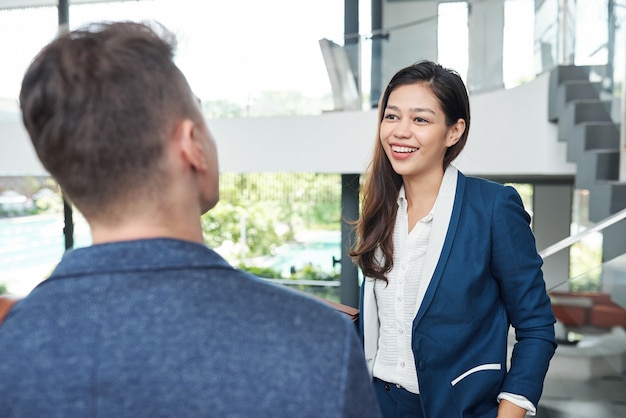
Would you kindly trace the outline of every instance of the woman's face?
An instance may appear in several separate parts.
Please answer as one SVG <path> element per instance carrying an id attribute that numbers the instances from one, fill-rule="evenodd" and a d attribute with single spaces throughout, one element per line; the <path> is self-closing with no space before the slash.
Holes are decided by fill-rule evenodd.
<path id="1" fill-rule="evenodd" d="M 465 128 L 465 123 L 461 118 L 451 127 L 446 126 L 446 116 L 436 98 L 427 85 L 422 83 L 397 86 L 391 93 L 380 124 L 380 139 L 384 150 L 395 172 L 404 178 L 408 176 L 421 176 L 443 171 L 443 160 L 447 148 L 455 144 L 461 136 Z"/>

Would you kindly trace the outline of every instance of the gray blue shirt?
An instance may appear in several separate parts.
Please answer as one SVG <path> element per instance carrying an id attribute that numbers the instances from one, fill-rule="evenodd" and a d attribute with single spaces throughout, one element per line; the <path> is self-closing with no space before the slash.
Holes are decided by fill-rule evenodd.
<path id="1" fill-rule="evenodd" d="M 234 269 L 216 253 L 200 244 L 170 239 L 153 239 L 90 246 L 68 252 L 51 275 L 14 307 L 0 327 L 0 412 L 7 417 L 379 417 L 378 406 L 353 324 L 344 316 L 319 301 Z"/>

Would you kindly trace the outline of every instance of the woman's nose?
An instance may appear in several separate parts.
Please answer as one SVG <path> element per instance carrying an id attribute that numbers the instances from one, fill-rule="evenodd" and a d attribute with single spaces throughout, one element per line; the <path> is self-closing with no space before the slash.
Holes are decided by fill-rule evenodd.
<path id="1" fill-rule="evenodd" d="M 411 136 L 411 132 L 409 124 L 404 122 L 399 122 L 396 126 L 393 133 L 395 137 L 400 138 L 406 138 Z"/>

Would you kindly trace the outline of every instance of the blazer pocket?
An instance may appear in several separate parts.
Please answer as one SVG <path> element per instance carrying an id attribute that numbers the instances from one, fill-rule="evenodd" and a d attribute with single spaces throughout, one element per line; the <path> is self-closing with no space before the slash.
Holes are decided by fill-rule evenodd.
<path id="1" fill-rule="evenodd" d="M 480 365 L 468 370 L 453 380 L 452 379 L 451 385 L 454 386 L 462 380 L 472 374 L 480 371 L 491 370 L 501 370 L 502 366 L 498 363 L 490 363 L 486 364 Z"/>

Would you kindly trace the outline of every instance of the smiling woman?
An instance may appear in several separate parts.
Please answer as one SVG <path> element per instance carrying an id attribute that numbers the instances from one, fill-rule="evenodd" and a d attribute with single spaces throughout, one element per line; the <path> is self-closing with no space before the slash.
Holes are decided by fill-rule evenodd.
<path id="1" fill-rule="evenodd" d="M 448 149 L 460 140 L 465 130 L 466 122 L 462 119 L 454 121 L 449 121 L 441 106 L 439 101 L 432 91 L 431 86 L 425 83 L 401 85 L 390 94 L 380 126 L 380 137 L 383 148 L 396 172 L 404 177 L 405 184 L 410 181 L 410 177 L 420 176 L 436 167 L 440 169 L 441 163 Z"/>
<path id="2" fill-rule="evenodd" d="M 451 164 L 466 145 L 470 126 L 470 102 L 466 86 L 457 72 L 434 62 L 424 60 L 400 69 L 391 79 L 380 100 L 378 133 L 371 162 L 364 181 L 362 210 L 356 223 L 357 241 L 350 254 L 365 276 L 361 290 L 360 314 L 365 354 L 384 416 L 393 417 L 396 410 L 407 410 L 406 416 L 420 418 L 427 416 L 522 416 L 528 411 L 536 411 L 548 365 L 556 349 L 553 325 L 555 321 L 547 294 L 528 214 L 516 190 L 484 179 L 466 176 Z M 524 344 L 516 344 L 511 369 L 507 371 L 507 335 L 511 326 L 524 338 Z"/>

